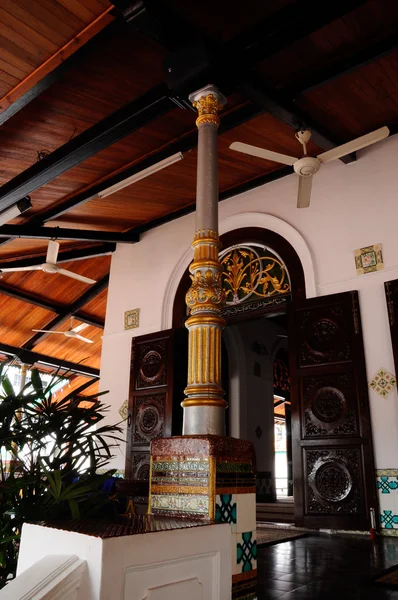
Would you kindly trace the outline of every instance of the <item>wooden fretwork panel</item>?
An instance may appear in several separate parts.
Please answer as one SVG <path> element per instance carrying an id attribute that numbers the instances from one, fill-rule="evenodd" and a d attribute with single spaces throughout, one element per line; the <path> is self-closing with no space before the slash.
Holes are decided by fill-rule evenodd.
<path id="1" fill-rule="evenodd" d="M 296 524 L 311 527 L 370 530 L 370 508 L 376 509 L 375 473 L 374 468 L 366 374 L 358 299 L 356 291 L 302 301 L 292 309 L 290 328 L 292 427 Z"/>

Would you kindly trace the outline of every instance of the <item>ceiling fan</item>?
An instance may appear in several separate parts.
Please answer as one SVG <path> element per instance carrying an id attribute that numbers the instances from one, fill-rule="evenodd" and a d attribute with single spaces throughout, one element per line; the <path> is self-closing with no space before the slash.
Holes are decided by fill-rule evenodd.
<path id="1" fill-rule="evenodd" d="M 49 274 L 54 274 L 56 273 L 89 284 L 93 284 L 97 282 L 92 279 L 62 268 L 57 264 L 57 260 L 59 249 L 59 243 L 53 240 L 49 240 L 45 262 L 40 265 L 35 265 L 23 267 L 8 267 L 0 269 L 0 276 L 4 273 L 10 272 L 29 271 L 40 270 Z"/>
<path id="2" fill-rule="evenodd" d="M 344 144 L 313 157 L 307 155 L 307 145 L 312 133 L 308 130 L 300 130 L 294 135 L 303 147 L 303 157 L 297 158 L 239 142 L 235 142 L 230 145 L 230 149 L 246 154 L 292 166 L 299 177 L 297 208 L 305 208 L 309 206 L 310 202 L 313 174 L 314 175 L 318 172 L 322 164 L 335 160 L 354 152 L 388 137 L 389 133 L 389 128 L 385 126 L 368 134 L 362 136 Z"/>
<path id="3" fill-rule="evenodd" d="M 85 329 L 89 324 L 83 323 L 73 328 L 73 317 L 71 317 L 70 328 L 66 331 L 41 330 L 34 329 L 31 331 L 37 332 L 41 332 L 51 334 L 60 334 L 66 337 L 71 338 L 78 339 L 87 343 L 95 343 L 91 340 L 79 334 L 79 332 Z"/>

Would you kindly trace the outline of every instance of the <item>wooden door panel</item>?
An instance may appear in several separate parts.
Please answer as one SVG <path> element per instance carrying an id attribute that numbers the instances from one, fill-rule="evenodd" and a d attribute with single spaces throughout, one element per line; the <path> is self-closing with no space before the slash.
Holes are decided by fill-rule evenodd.
<path id="1" fill-rule="evenodd" d="M 352 359 L 352 349 L 350 343 L 350 338 L 352 327 L 352 321 L 342 305 L 335 305 L 314 307 L 308 310 L 302 310 L 297 313 L 297 335 L 300 351 L 298 355 L 300 367 L 310 367 L 316 365 L 341 363 Z"/>
<path id="2" fill-rule="evenodd" d="M 393 280 L 385 283 L 385 290 L 388 312 L 389 321 L 391 338 L 395 369 L 395 373 L 398 374 L 398 280 Z"/>
<path id="3" fill-rule="evenodd" d="M 183 391 L 186 384 L 187 370 L 187 329 L 171 329 L 133 338 L 132 347 L 129 404 L 129 415 L 127 433 L 126 475 L 127 479 L 138 479 L 142 480 L 145 475 L 149 480 L 149 461 L 150 445 L 152 440 L 181 432 L 182 410 L 180 404 L 184 397 Z"/>
<path id="4" fill-rule="evenodd" d="M 132 423 L 132 429 L 131 433 L 132 439 L 133 446 L 148 446 L 152 440 L 162 437 L 169 437 L 171 434 L 170 419 L 167 414 L 168 402 L 168 394 L 164 392 L 156 394 L 152 393 L 144 396 L 133 396 Z"/>
<path id="5" fill-rule="evenodd" d="M 355 377 L 353 373 L 345 372 L 325 375 L 314 375 L 310 377 L 302 377 L 300 398 L 301 406 L 301 417 L 302 438 L 314 439 L 318 437 L 327 438 L 339 436 L 355 436 L 359 434 L 359 426 L 357 397 L 355 391 Z"/>
<path id="6" fill-rule="evenodd" d="M 337 529 L 370 529 L 370 508 L 376 508 L 375 472 L 374 468 L 366 374 L 358 299 L 355 291 L 302 301 L 291 309 L 289 338 L 290 352 L 294 488 L 296 524 L 311 527 L 321 527 Z"/>

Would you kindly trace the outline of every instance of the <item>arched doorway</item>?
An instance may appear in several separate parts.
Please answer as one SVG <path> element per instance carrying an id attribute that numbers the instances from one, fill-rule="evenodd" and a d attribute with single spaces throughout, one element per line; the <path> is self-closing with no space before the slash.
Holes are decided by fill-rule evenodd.
<path id="1" fill-rule="evenodd" d="M 259 448 L 264 429 L 270 426 L 269 411 L 266 424 L 258 422 L 262 411 L 249 409 L 248 377 L 261 377 L 262 372 L 268 373 L 268 387 L 273 395 L 273 369 L 269 370 L 262 358 L 251 360 L 251 371 L 247 367 L 242 377 L 243 359 L 250 363 L 249 354 L 271 355 L 277 339 L 270 342 L 270 322 L 277 337 L 288 338 L 288 347 L 291 384 L 290 394 L 292 427 L 292 444 L 296 524 L 318 528 L 351 529 L 370 529 L 370 509 L 377 511 L 371 432 L 358 297 L 355 291 L 307 300 L 305 296 L 305 279 L 302 264 L 293 246 L 278 233 L 257 227 L 247 227 L 228 232 L 221 236 L 223 247 L 221 258 L 244 246 L 244 251 L 271 254 L 274 261 L 287 270 L 283 279 L 280 272 L 275 275 L 276 288 L 270 284 L 268 295 L 264 287 L 254 299 L 252 280 L 246 279 L 242 297 L 231 287 L 227 290 L 232 301 L 223 310 L 227 324 L 224 340 L 229 349 L 229 376 L 230 434 L 251 440 Z M 187 269 L 179 283 L 173 304 L 173 328 L 182 328 L 186 318 L 185 294 L 190 285 L 189 274 Z M 249 329 L 254 337 L 248 345 L 242 342 Z M 231 372 L 231 364 L 239 370 L 239 376 Z M 260 448 L 261 457 L 267 457 L 267 452 Z M 284 288 L 287 273 L 290 286 Z M 268 455 L 272 450 L 268 435 Z M 269 272 L 263 265 L 264 279 Z M 269 349 L 262 340 L 268 340 Z"/>
<path id="2" fill-rule="evenodd" d="M 266 505 L 277 500 L 278 495 L 287 500 L 288 491 L 290 500 L 288 520 L 293 520 L 292 485 L 287 487 L 288 455 L 291 463 L 291 444 L 288 451 L 286 439 L 290 440 L 290 419 L 288 436 L 284 435 L 280 440 L 275 432 L 286 431 L 285 401 L 290 402 L 287 394 L 283 397 L 276 393 L 277 382 L 274 382 L 274 363 L 277 350 L 284 347 L 287 355 L 287 316 L 289 305 L 296 300 L 305 299 L 305 287 L 304 274 L 300 259 L 291 244 L 275 232 L 263 228 L 249 227 L 228 232 L 220 237 L 223 247 L 219 257 L 223 267 L 223 284 L 226 294 L 226 305 L 223 312 L 227 325 L 224 331 L 223 348 L 226 370 L 223 379 L 229 405 L 227 413 L 227 428 L 233 436 L 250 440 L 256 448 L 258 474 L 257 479 L 257 502 L 266 511 Z M 180 281 L 174 302 L 173 327 L 182 327 L 187 317 L 185 295 L 190 283 L 188 269 Z M 279 512 L 274 510 L 268 512 L 276 518 Z"/>

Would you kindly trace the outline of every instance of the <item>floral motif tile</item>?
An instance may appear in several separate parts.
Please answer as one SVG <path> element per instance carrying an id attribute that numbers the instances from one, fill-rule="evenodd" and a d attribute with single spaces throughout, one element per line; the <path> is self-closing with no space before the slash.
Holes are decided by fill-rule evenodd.
<path id="1" fill-rule="evenodd" d="M 377 477 L 377 487 L 381 494 L 389 494 L 394 491 L 398 490 L 398 476 L 381 475 Z"/>
<path id="2" fill-rule="evenodd" d="M 128 403 L 127 399 L 126 399 L 121 406 L 118 411 L 120 416 L 121 416 L 122 420 L 127 420 L 128 416 Z"/>
<path id="3" fill-rule="evenodd" d="M 369 387 L 382 397 L 386 398 L 393 389 L 396 388 L 397 383 L 396 380 L 395 375 L 382 368 L 380 369 L 369 383 Z"/>

